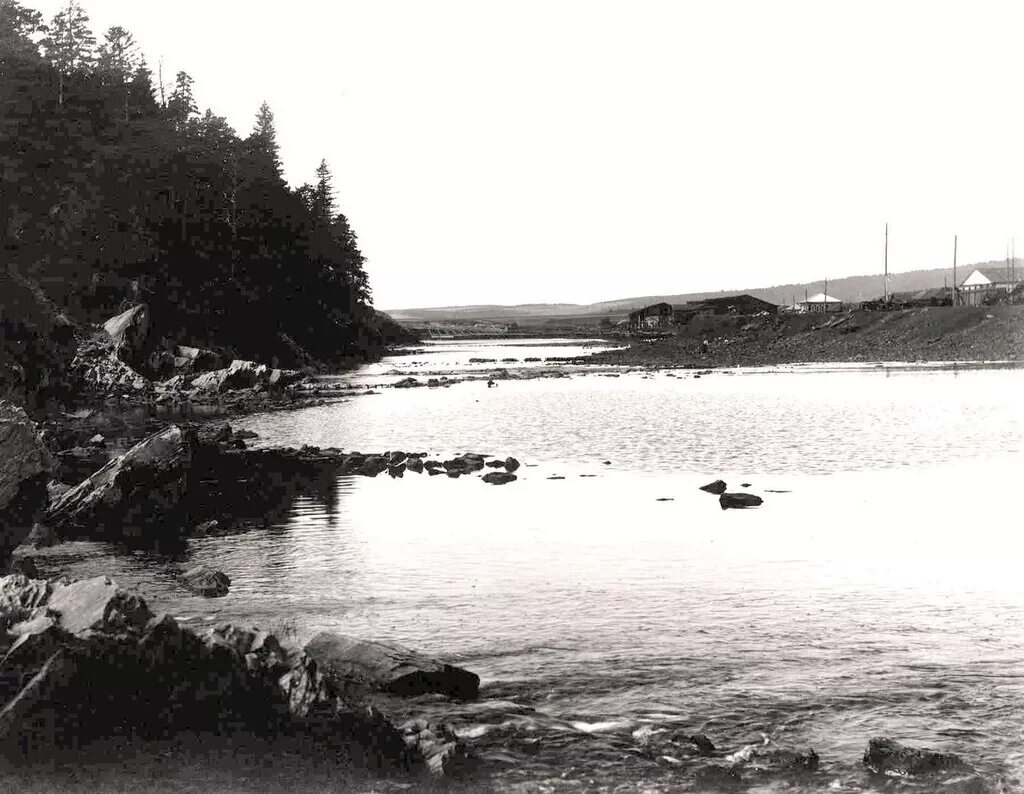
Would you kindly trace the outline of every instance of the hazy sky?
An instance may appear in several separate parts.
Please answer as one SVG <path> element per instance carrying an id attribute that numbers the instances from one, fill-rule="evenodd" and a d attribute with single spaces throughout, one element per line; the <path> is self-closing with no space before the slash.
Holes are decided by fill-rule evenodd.
<path id="1" fill-rule="evenodd" d="M 184 68 L 196 79 L 196 98 L 246 133 L 264 98 L 275 112 L 287 179 L 294 185 L 310 180 L 322 156 L 333 168 L 340 206 L 359 234 L 378 308 L 476 303 L 587 302 L 636 295 L 756 286 L 882 271 L 883 222 L 891 222 L 890 267 L 893 271 L 950 265 L 954 231 L 960 235 L 960 263 L 1003 257 L 1012 234 L 1019 233 L 1024 254 L 1024 123 L 1020 93 L 1024 80 L 1024 4 L 969 2 L 676 2 L 364 0 L 360 2 L 220 0 L 82 0 L 96 32 L 118 23 L 136 34 L 154 70 L 163 55 L 165 81 Z M 22 1 L 50 15 L 60 0 Z"/>

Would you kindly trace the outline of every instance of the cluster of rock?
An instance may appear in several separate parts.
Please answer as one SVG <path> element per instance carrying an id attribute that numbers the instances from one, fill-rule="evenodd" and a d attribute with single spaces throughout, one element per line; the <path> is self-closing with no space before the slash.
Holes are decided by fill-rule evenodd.
<path id="1" fill-rule="evenodd" d="M 81 345 L 71 367 L 86 392 L 144 398 L 162 402 L 185 400 L 199 401 L 216 397 L 226 392 L 281 390 L 302 380 L 304 376 L 298 371 L 271 368 L 255 362 L 238 359 L 227 361 L 217 353 L 199 348 L 168 343 L 150 352 L 151 323 L 147 305 L 139 304 L 108 320 L 101 331 Z"/>
<path id="2" fill-rule="evenodd" d="M 360 753 L 362 762 L 375 768 L 426 768 L 441 774 L 464 768 L 471 756 L 445 725 L 397 725 L 374 703 L 396 695 L 431 693 L 455 697 L 475 697 L 480 680 L 472 673 L 396 646 L 362 643 L 341 635 L 321 634 L 305 649 L 287 646 L 267 632 L 222 624 L 199 634 L 165 614 L 154 614 L 141 596 L 122 590 L 107 576 L 74 582 L 31 579 L 18 574 L 0 577 L 0 745 L 5 755 L 39 761 L 105 737 L 147 742 L 187 731 L 226 736 L 249 734 L 274 738 L 289 736 L 314 740 L 319 752 Z"/>
<path id="3" fill-rule="evenodd" d="M 814 749 L 797 749 L 779 745 L 767 738 L 758 743 L 747 744 L 731 752 L 721 749 L 704 733 L 690 734 L 661 730 L 645 726 L 632 732 L 640 753 L 665 766 L 682 768 L 688 760 L 693 766 L 698 790 L 744 790 L 766 784 L 771 787 L 779 777 L 790 777 L 798 790 L 808 790 L 821 765 L 821 758 Z M 990 790 L 973 767 L 954 754 L 910 748 L 890 738 L 872 738 L 863 757 L 863 764 L 871 774 L 890 780 L 895 778 L 959 794 L 985 794 Z M 822 790 L 828 787 L 827 783 L 820 786 Z"/>
<path id="4" fill-rule="evenodd" d="M 35 426 L 21 408 L 0 400 L 0 566 L 6 566 L 12 552 L 30 533 L 40 506 L 48 497 L 48 485 L 53 462 Z"/>
<path id="5" fill-rule="evenodd" d="M 745 509 L 759 506 L 763 503 L 763 499 L 757 495 L 743 492 L 729 493 L 727 483 L 721 480 L 717 480 L 700 487 L 699 489 L 719 496 L 720 505 L 722 509 Z"/>

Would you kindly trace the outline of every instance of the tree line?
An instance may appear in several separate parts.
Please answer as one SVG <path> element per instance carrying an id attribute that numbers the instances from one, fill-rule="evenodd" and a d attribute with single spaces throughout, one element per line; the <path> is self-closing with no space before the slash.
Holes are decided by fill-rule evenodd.
<path id="1" fill-rule="evenodd" d="M 50 300 L 74 318 L 96 321 L 139 299 L 148 302 L 155 327 L 175 341 L 218 346 L 288 366 L 335 361 L 372 352 L 402 333 L 372 309 L 371 293 L 355 233 L 337 206 L 329 166 L 323 161 L 313 182 L 292 190 L 283 178 L 273 114 L 267 103 L 259 107 L 251 133 L 243 137 L 211 110 L 199 113 L 190 75 L 178 71 L 172 86 L 154 85 L 153 74 L 131 33 L 116 25 L 96 39 L 84 9 L 73 0 L 49 21 L 14 0 L 0 0 L 0 231 L 6 269 L 38 285 Z"/>

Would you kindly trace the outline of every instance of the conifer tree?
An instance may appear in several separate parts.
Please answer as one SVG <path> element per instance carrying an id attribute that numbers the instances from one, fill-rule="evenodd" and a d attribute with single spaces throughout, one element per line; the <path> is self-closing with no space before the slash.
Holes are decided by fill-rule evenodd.
<path id="1" fill-rule="evenodd" d="M 69 0 L 68 6 L 54 16 L 46 36 L 41 43 L 46 55 L 58 74 L 58 106 L 64 106 L 66 82 L 73 72 L 87 70 L 92 64 L 94 58 L 95 38 L 88 26 L 89 18 L 76 0 Z"/>

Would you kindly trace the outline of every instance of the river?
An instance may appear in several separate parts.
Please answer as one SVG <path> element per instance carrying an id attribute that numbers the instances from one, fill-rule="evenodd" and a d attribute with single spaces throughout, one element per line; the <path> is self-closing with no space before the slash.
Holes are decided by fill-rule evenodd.
<path id="1" fill-rule="evenodd" d="M 444 388 L 386 389 L 396 378 L 545 366 L 520 359 L 583 355 L 602 346 L 570 340 L 442 342 L 339 377 L 364 385 L 381 384 L 370 394 L 291 412 L 251 416 L 236 424 L 259 432 L 258 444 L 338 446 L 348 450 L 513 455 L 523 463 L 517 482 L 495 488 L 474 477 L 334 477 L 297 496 L 279 523 L 246 535 L 191 540 L 187 556 L 225 570 L 234 582 L 226 599 L 193 598 L 177 586 L 172 568 L 147 555 L 99 553 L 99 543 L 57 546 L 39 562 L 80 575 L 105 572 L 146 592 L 152 602 L 194 622 L 228 619 L 277 628 L 301 640 L 325 629 L 398 642 L 450 657 L 483 679 L 479 703 L 425 705 L 455 725 L 486 761 L 482 780 L 504 790 L 678 790 L 690 787 L 706 764 L 684 738 L 702 731 L 726 754 L 754 744 L 819 753 L 819 770 L 795 777 L 744 766 L 738 790 L 861 792 L 876 786 L 860 762 L 869 738 L 879 735 L 963 755 L 996 788 L 1024 788 L 1021 716 L 1024 712 L 1024 546 L 1016 504 L 1024 444 L 1024 370 L 994 367 L 795 366 L 763 370 L 643 372 L 568 366 L 569 377 L 463 382 Z M 698 486 L 717 478 L 765 497 L 758 510 L 725 510 Z"/>

